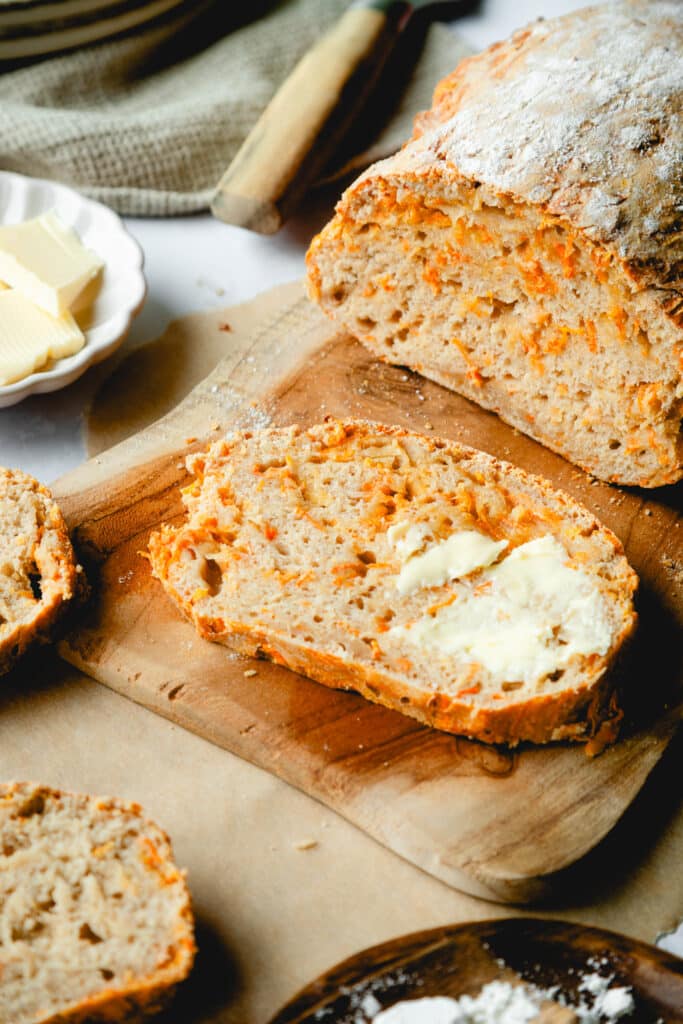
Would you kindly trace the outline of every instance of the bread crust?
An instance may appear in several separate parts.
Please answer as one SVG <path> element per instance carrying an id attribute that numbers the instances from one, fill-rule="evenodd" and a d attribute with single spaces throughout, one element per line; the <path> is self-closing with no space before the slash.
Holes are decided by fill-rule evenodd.
<path id="1" fill-rule="evenodd" d="M 398 154 L 367 169 L 345 193 L 331 222 L 312 243 L 308 256 L 310 296 L 385 362 L 404 364 L 463 394 L 602 479 L 649 488 L 674 483 L 683 477 L 683 217 L 683 6 L 672 2 L 636 0 L 593 7 L 532 25 L 462 63 L 436 87 L 432 109 L 417 118 L 414 136 Z M 443 251 L 453 234 L 433 231 L 431 218 L 447 218 L 456 201 L 477 209 L 505 210 L 511 224 L 529 226 L 531 267 L 543 268 L 545 256 L 532 247 L 536 232 L 554 233 L 566 252 L 575 247 L 592 263 L 606 309 L 596 330 L 583 295 L 576 299 L 569 261 L 559 272 L 559 307 L 569 311 L 567 360 L 556 358 L 558 339 L 551 336 L 540 350 L 532 315 L 522 343 L 527 359 L 529 382 L 520 372 L 512 389 L 505 385 L 505 343 L 480 361 L 480 323 L 459 325 L 457 287 L 469 298 L 456 268 L 447 267 L 454 298 L 441 292 Z M 623 390 L 624 427 L 619 427 L 610 411 L 598 444 L 590 416 L 591 389 L 606 373 L 594 352 L 615 341 L 616 360 L 650 353 L 634 370 L 633 395 Z M 386 254 L 387 282 L 369 269 L 385 242 L 386 230 L 402 220 L 405 232 Z M 530 309 L 544 310 L 543 282 L 555 288 L 558 282 L 542 277 L 529 285 Z M 512 345 L 517 334 L 513 316 L 495 323 Z M 556 383 L 569 377 L 570 396 L 561 415 Z M 412 274 L 414 308 L 409 309 L 401 285 Z M 501 298 L 489 280 L 482 274 L 481 295 Z M 622 370 L 615 365 L 615 382 L 609 382 L 618 406 Z M 451 318 L 456 323 L 441 338 L 432 327 Z M 405 314 L 393 328 L 386 314 L 394 307 Z M 419 229 L 427 236 L 421 248 L 408 242 Z M 435 302 L 430 330 L 418 327 Z M 558 420 L 543 419 L 556 403 Z M 432 282 L 434 296 L 422 286 L 421 277 Z M 494 251 L 484 250 L 482 270 Z M 534 392 L 547 390 L 542 406 Z M 472 259 L 455 251 L 452 259 Z"/>
<path id="2" fill-rule="evenodd" d="M 98 813 L 107 816 L 127 815 L 139 820 L 141 830 L 153 837 L 159 857 L 160 886 L 171 885 L 182 893 L 173 958 L 147 976 L 134 979 L 123 985 L 106 986 L 91 996 L 57 1012 L 32 1018 L 31 1024 L 79 1024 L 92 1021 L 123 1021 L 137 1023 L 165 1007 L 172 997 L 176 987 L 188 974 L 192 966 L 196 949 L 193 931 L 193 915 L 184 872 L 178 870 L 173 863 L 169 836 L 147 817 L 139 805 L 114 798 L 98 798 L 56 789 L 39 783 L 21 781 L 0 784 L 0 816 L 14 805 L 24 805 L 37 800 L 59 802 L 68 797 L 78 802 L 79 808 L 85 810 L 90 806 L 95 806 Z"/>
<path id="3" fill-rule="evenodd" d="M 327 432 L 338 430 L 361 445 L 355 459 L 362 459 L 362 444 L 380 438 L 408 441 L 417 439 L 429 453 L 446 454 L 468 461 L 468 468 L 491 481 L 503 479 L 510 492 L 532 493 L 536 502 L 548 503 L 555 518 L 597 536 L 616 562 L 623 600 L 618 629 L 606 657 L 591 656 L 583 667 L 580 680 L 558 692 L 539 694 L 524 700 L 506 700 L 500 707 L 480 706 L 468 699 L 424 687 L 381 664 L 349 659 L 292 636 L 273 622 L 265 629 L 230 616 L 229 609 L 221 616 L 202 607 L 177 580 L 176 569 L 184 548 L 190 546 L 199 551 L 210 549 L 211 526 L 205 533 L 192 517 L 186 528 L 164 527 L 150 538 L 149 547 L 154 574 L 204 638 L 224 644 L 245 655 L 266 658 L 331 687 L 357 691 L 369 700 L 399 711 L 435 728 L 493 743 L 515 745 L 522 740 L 541 743 L 557 740 L 594 741 L 589 752 L 595 752 L 616 736 L 621 715 L 615 693 L 614 664 L 635 629 L 637 618 L 631 602 L 638 580 L 626 562 L 620 541 L 588 511 L 567 495 L 554 489 L 549 482 L 477 450 L 432 437 L 423 437 L 401 428 L 361 421 L 330 422 L 306 431 L 294 428 L 261 432 L 273 441 L 273 451 L 284 434 L 293 458 L 297 456 L 299 439 L 324 439 Z M 230 435 L 223 444 L 228 452 L 237 450 L 252 437 L 251 433 Z M 220 446 L 197 458 L 202 464 L 220 456 Z M 305 574 L 306 565 L 295 570 Z M 191 471 L 197 465 L 190 460 Z"/>
<path id="4" fill-rule="evenodd" d="M 85 594 L 87 587 L 82 569 L 77 563 L 63 516 L 47 487 L 23 472 L 0 467 L 0 513 L 4 513 L 4 520 L 0 514 L 0 559 L 8 570 L 6 579 L 15 581 L 14 590 L 3 594 L 4 621 L 0 627 L 0 674 L 7 672 L 33 642 L 47 639 L 69 602 Z M 28 595 L 27 584 L 32 566 L 40 593 L 35 596 Z M 14 615 L 13 599 L 23 604 L 18 615 Z M 32 605 L 27 613 L 26 602 Z"/>
<path id="5" fill-rule="evenodd" d="M 542 208 L 613 253 L 637 285 L 663 289 L 662 303 L 683 301 L 683 239 L 680 207 L 683 184 L 680 155 L 683 150 L 683 9 L 672 0 L 630 0 L 587 7 L 557 18 L 537 21 L 463 62 L 436 87 L 431 110 L 417 117 L 413 140 L 405 152 L 422 151 L 434 165 L 445 160 L 459 173 L 492 186 L 497 191 Z M 533 125 L 547 128 L 540 138 L 530 139 L 528 133 Z M 536 75 L 536 89 L 529 91 L 529 75 Z M 552 118 L 559 131 L 553 135 Z"/>

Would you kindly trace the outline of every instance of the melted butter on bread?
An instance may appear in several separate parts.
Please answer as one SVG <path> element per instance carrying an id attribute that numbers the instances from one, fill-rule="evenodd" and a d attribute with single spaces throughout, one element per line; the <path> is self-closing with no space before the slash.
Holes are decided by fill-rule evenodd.
<path id="1" fill-rule="evenodd" d="M 421 554 L 416 555 L 430 531 L 426 524 L 417 524 L 407 527 L 404 536 L 399 532 L 403 524 L 396 524 L 387 531 L 388 541 L 394 545 L 399 555 L 405 559 L 397 580 L 397 589 L 402 596 L 424 586 L 439 586 L 451 580 L 467 575 L 496 561 L 501 553 L 508 545 L 508 540 L 496 541 L 474 530 L 458 531 L 442 542 L 433 545 Z"/>
<path id="2" fill-rule="evenodd" d="M 558 541 L 547 534 L 519 546 L 499 562 L 492 564 L 508 542 L 495 542 L 474 531 L 461 531 L 427 550 L 423 555 L 407 559 L 397 578 L 397 588 L 404 594 L 407 578 L 412 587 L 439 585 L 447 579 L 466 579 L 453 602 L 391 631 L 411 642 L 481 666 L 495 679 L 533 684 L 563 670 L 575 656 L 605 655 L 614 637 L 604 598 L 594 580 L 585 572 L 568 564 L 568 553 Z M 460 572 L 452 572 L 458 558 L 450 559 L 451 552 L 463 553 Z M 448 576 L 435 570 L 438 565 Z"/>

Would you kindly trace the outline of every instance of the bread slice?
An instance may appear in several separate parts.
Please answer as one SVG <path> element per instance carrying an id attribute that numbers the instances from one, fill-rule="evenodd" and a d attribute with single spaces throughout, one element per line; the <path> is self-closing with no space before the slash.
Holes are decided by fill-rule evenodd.
<path id="1" fill-rule="evenodd" d="M 469 398 L 603 480 L 647 487 L 669 484 L 683 478 L 683 177 L 680 170 L 683 147 L 683 4 L 661 0 L 607 3 L 536 23 L 463 63 L 436 88 L 432 110 L 418 118 L 412 140 L 396 155 L 369 168 L 343 195 L 334 218 L 312 243 L 308 256 L 310 294 L 326 313 L 385 361 L 410 367 Z"/>
<path id="2" fill-rule="evenodd" d="M 169 839 L 156 825 L 144 817 L 140 806 L 113 799 L 61 792 L 32 782 L 0 785 L 0 1020 L 12 1024 L 64 1024 L 83 1021 L 136 1021 L 164 1005 L 176 984 L 188 974 L 194 957 L 193 923 L 184 875 L 173 864 Z"/>
<path id="3" fill-rule="evenodd" d="M 545 482 L 479 451 L 393 427 L 358 421 L 329 421 L 308 430 L 293 428 L 236 433 L 187 461 L 197 480 L 183 492 L 188 515 L 183 527 L 166 526 L 151 536 L 149 547 L 154 574 L 203 636 L 250 655 L 266 657 L 329 686 L 349 689 L 441 729 L 497 743 L 589 739 L 609 719 L 602 736 L 613 735 L 616 712 L 610 667 L 637 622 L 632 600 L 637 581 L 617 538 L 580 505 Z"/>
<path id="4" fill-rule="evenodd" d="M 48 489 L 29 476 L 19 471 L 0 467 L 0 674 L 6 672 L 34 639 L 45 637 L 68 602 L 85 587 L 84 575 L 76 562 L 64 520 Z"/>

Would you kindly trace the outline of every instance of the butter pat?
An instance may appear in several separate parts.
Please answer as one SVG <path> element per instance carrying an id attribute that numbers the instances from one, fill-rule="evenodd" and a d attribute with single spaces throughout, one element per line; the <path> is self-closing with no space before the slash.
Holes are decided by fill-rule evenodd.
<path id="1" fill-rule="evenodd" d="M 612 640 L 612 629 L 606 603 L 599 588 L 589 574 L 568 564 L 568 555 L 560 543 L 551 536 L 543 536 L 520 546 L 499 562 L 486 568 L 474 580 L 464 580 L 458 587 L 456 599 L 432 615 L 427 615 L 407 626 L 396 627 L 390 631 L 412 644 L 451 656 L 466 664 L 475 664 L 487 671 L 494 681 L 534 684 L 566 668 L 574 656 L 603 655 L 609 650 Z M 453 550 L 457 550 L 456 539 L 464 535 L 469 546 L 469 531 L 451 536 Z M 438 552 L 445 544 L 441 544 L 431 551 Z M 415 559 L 408 561 L 402 572 L 409 567 Z"/>
<path id="2" fill-rule="evenodd" d="M 83 246 L 76 234 L 62 223 L 53 211 L 20 224 L 0 227 L 0 280 L 14 288 L 30 301 L 55 317 L 67 311 L 86 286 L 102 269 L 103 264 L 98 256 Z"/>
<path id="3" fill-rule="evenodd" d="M 14 289 L 0 290 L 0 386 L 11 384 L 38 370 L 52 358 L 57 359 L 74 354 L 82 348 L 85 342 L 83 335 L 71 314 L 67 313 L 58 318 L 53 317 L 34 305 Z"/>
<path id="4" fill-rule="evenodd" d="M 398 576 L 396 585 L 400 594 L 405 595 L 421 587 L 439 586 L 451 580 L 465 576 L 494 562 L 508 545 L 506 540 L 496 542 L 476 531 L 459 531 L 446 540 L 432 546 L 422 554 L 417 554 L 429 531 L 424 523 L 411 526 L 404 532 L 400 530 L 401 523 L 387 530 L 387 538 L 399 555 L 405 562 Z"/>

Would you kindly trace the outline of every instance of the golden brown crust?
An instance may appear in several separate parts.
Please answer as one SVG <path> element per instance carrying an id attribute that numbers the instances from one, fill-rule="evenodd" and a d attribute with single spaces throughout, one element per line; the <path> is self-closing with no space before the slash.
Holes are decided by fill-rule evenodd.
<path id="1" fill-rule="evenodd" d="M 423 437 L 398 427 L 354 421 L 331 422 L 306 432 L 291 427 L 288 448 L 296 458 L 298 437 L 318 438 L 328 430 L 342 429 L 347 441 L 359 443 L 356 459 L 361 459 L 364 438 L 369 445 L 374 437 L 405 441 L 417 438 L 429 453 L 450 453 L 454 458 L 470 460 L 493 489 L 502 480 L 510 493 L 531 493 L 537 508 L 541 501 L 547 503 L 553 520 L 600 537 L 600 541 L 621 567 L 618 575 L 622 589 L 623 615 L 607 656 L 586 661 L 579 682 L 555 692 L 536 695 L 524 700 L 505 700 L 500 707 L 484 706 L 417 683 L 384 665 L 355 661 L 299 641 L 273 622 L 266 628 L 203 610 L 197 600 L 173 582 L 180 554 L 188 545 L 200 550 L 212 533 L 190 524 L 186 530 L 166 527 L 151 536 L 149 547 L 153 570 L 167 591 L 205 638 L 223 643 L 243 654 L 266 658 L 331 687 L 355 690 L 368 699 L 400 711 L 436 728 L 494 743 L 517 744 L 521 739 L 539 743 L 562 739 L 583 741 L 598 733 L 609 719 L 612 733 L 620 715 L 614 694 L 615 681 L 609 670 L 635 628 L 637 619 L 630 600 L 638 581 L 626 563 L 621 542 L 586 509 L 564 493 L 556 491 L 549 482 L 478 451 L 432 437 Z M 240 447 L 242 435 L 233 435 L 225 441 L 225 458 Z M 262 433 L 275 439 L 284 432 L 271 430 Z M 204 474 L 203 458 L 194 470 Z M 294 571 L 304 574 L 307 566 L 297 566 Z"/>
<path id="2" fill-rule="evenodd" d="M 13 595 L 11 591 L 4 595 L 6 621 L 0 626 L 0 674 L 7 673 L 33 641 L 47 639 L 54 625 L 63 613 L 67 604 L 76 597 L 84 596 L 87 587 L 81 567 L 77 564 L 66 525 L 61 512 L 48 489 L 33 478 L 20 471 L 0 468 L 0 553 L 7 552 L 5 565 L 13 571 L 7 578 L 16 580 L 16 600 L 25 604 L 13 620 Z M 34 574 L 40 593 L 31 598 L 26 589 L 27 578 Z M 25 504 L 26 514 L 17 512 L 20 502 Z M 32 608 L 26 614 L 25 601 L 32 602 Z"/>

